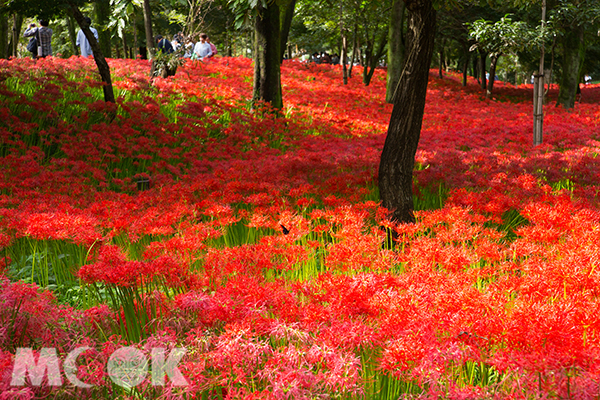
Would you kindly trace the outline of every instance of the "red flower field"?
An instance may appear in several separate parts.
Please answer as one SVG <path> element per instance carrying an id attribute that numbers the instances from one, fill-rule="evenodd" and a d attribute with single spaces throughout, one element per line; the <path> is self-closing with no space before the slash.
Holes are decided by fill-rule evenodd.
<path id="1" fill-rule="evenodd" d="M 66 398 L 179 399 L 299 399 L 330 398 L 364 399 L 600 398 L 600 162 L 600 86 L 584 86 L 581 100 L 571 112 L 554 106 L 557 88 L 550 89 L 544 123 L 544 145 L 532 147 L 532 89 L 497 82 L 496 99 L 484 100 L 475 81 L 461 88 L 459 76 L 449 73 L 443 80 L 431 76 L 415 174 L 416 224 L 393 226 L 378 205 L 377 167 L 392 107 L 384 102 L 385 72 L 377 70 L 370 87 L 363 86 L 358 74 L 344 87 L 339 68 L 288 61 L 283 64 L 284 116 L 249 109 L 252 80 L 251 59 L 218 57 L 206 63 L 188 61 L 173 78 L 148 80 L 150 64 L 143 60 L 110 60 L 118 104 L 105 104 L 93 61 L 76 57 L 66 60 L 57 59 L 0 61 L 0 399 Z M 156 348 L 187 350 L 178 365 L 186 385 L 179 385 L 171 374 L 158 384 L 152 375 L 131 386 L 116 383 L 105 366 L 116 350 L 128 345 L 149 358 Z M 65 369 L 57 386 L 50 378 L 14 385 L 18 349 L 29 348 L 37 358 L 51 347 L 67 366 L 70 351 L 88 346 L 76 360 L 74 376 L 87 386 L 76 386 Z M 399 241 L 389 246 L 382 226 L 398 231 Z"/>

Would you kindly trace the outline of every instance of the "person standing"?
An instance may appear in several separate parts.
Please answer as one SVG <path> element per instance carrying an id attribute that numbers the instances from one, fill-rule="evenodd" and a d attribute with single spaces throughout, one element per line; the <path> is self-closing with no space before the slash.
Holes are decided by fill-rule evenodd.
<path id="1" fill-rule="evenodd" d="M 76 45 L 80 47 L 81 55 L 83 57 L 87 57 L 93 54 L 91 47 L 87 38 L 82 30 L 80 29 L 77 34 Z M 90 26 L 91 24 L 91 20 L 89 17 L 85 17 L 85 21 L 89 27 L 90 30 L 93 34 L 97 41 L 99 37 L 96 29 Z"/>
<path id="2" fill-rule="evenodd" d="M 173 53 L 174 51 L 172 44 L 165 38 L 164 39 L 162 35 L 156 35 L 155 39 L 157 43 L 157 47 L 159 52 L 163 52 L 167 54 Z"/>
<path id="3" fill-rule="evenodd" d="M 201 34 L 200 36 L 200 40 L 195 46 L 194 51 L 194 55 L 196 59 L 204 60 L 204 58 L 209 57 L 212 55 L 212 51 L 210 45 L 207 41 L 208 36 L 205 34 Z"/>
<path id="4" fill-rule="evenodd" d="M 38 47 L 37 58 L 43 58 L 52 55 L 51 38 L 53 33 L 52 29 L 48 28 L 49 22 L 46 20 L 40 20 L 39 23 L 41 25 L 38 29 L 34 24 L 30 24 L 28 29 L 24 32 L 23 37 L 34 37 L 37 39 L 38 43 L 37 42 Z"/>

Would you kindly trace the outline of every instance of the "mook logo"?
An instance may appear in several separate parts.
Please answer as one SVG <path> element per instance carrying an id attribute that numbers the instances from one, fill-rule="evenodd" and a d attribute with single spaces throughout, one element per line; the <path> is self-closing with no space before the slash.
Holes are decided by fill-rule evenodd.
<path id="1" fill-rule="evenodd" d="M 109 377 L 116 385 L 126 388 L 132 388 L 143 382 L 147 377 L 150 368 L 152 386 L 165 386 L 165 376 L 168 376 L 174 386 L 185 386 L 189 384 L 179 370 L 177 365 L 186 352 L 186 348 L 174 348 L 167 356 L 164 348 L 151 348 L 151 360 L 141 351 L 134 347 L 122 347 L 113 352 L 106 363 L 106 371 Z M 27 376 L 31 385 L 40 386 L 47 375 L 48 386 L 62 386 L 63 382 L 60 367 L 60 361 L 55 348 L 42 348 L 36 363 L 32 348 L 17 348 L 11 382 L 12 386 L 27 386 Z M 93 386 L 82 381 L 77 377 L 77 358 L 86 351 L 93 349 L 89 347 L 79 347 L 67 354 L 62 364 L 64 375 L 68 381 L 76 387 L 89 388 Z"/>

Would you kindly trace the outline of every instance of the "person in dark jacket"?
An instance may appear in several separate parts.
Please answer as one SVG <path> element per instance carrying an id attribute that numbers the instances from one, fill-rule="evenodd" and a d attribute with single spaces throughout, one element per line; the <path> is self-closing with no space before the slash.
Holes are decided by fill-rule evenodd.
<path id="1" fill-rule="evenodd" d="M 165 38 L 164 38 L 160 35 L 156 35 L 155 39 L 157 43 L 157 47 L 159 52 L 164 52 L 167 54 L 173 53 L 174 51 L 172 44 Z"/>

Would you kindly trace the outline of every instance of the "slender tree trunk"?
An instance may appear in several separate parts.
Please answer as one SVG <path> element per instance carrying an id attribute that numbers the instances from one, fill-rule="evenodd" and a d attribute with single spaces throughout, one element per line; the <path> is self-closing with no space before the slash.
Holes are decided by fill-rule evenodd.
<path id="1" fill-rule="evenodd" d="M 99 39 L 99 44 L 105 57 L 112 58 L 111 49 L 111 34 L 108 28 L 111 13 L 111 9 L 109 0 L 95 0 L 94 5 L 96 17 L 97 21 L 95 26 L 97 27 Z"/>
<path id="2" fill-rule="evenodd" d="M 480 51 L 479 54 L 479 74 L 481 79 L 480 82 L 481 87 L 483 91 L 487 91 L 486 64 L 487 53 L 485 52 Z"/>
<path id="3" fill-rule="evenodd" d="M 386 90 L 386 102 L 390 103 L 394 103 L 394 95 L 402 70 L 404 61 L 405 53 L 404 34 L 403 30 L 404 24 L 405 4 L 403 0 L 393 0 L 389 27 L 388 46 L 388 64 Z"/>
<path id="4" fill-rule="evenodd" d="M 140 54 L 140 48 L 138 36 L 137 15 L 134 10 L 132 19 L 133 23 L 133 36 L 135 52 L 134 58 L 136 58 L 141 55 Z"/>
<path id="5" fill-rule="evenodd" d="M 152 59 L 154 56 L 154 42 L 152 28 L 152 17 L 150 5 L 149 0 L 143 0 L 143 5 L 144 23 L 146 40 L 147 54 L 148 59 Z"/>
<path id="6" fill-rule="evenodd" d="M 269 102 L 273 108 L 278 109 L 283 108 L 280 71 L 281 56 L 280 45 L 281 45 L 280 28 L 280 13 L 278 5 L 274 2 L 269 4 L 265 9 L 259 4 L 257 7 L 257 14 L 255 22 L 255 36 L 254 55 L 255 61 L 253 98 L 254 102 L 259 101 Z"/>
<path id="7" fill-rule="evenodd" d="M 357 32 L 358 28 L 356 24 L 355 24 L 354 28 L 353 37 L 353 44 L 352 55 L 350 64 L 348 72 L 348 78 L 350 79 L 352 76 L 352 72 L 355 61 L 355 58 L 357 53 L 358 41 L 358 37 Z"/>
<path id="8" fill-rule="evenodd" d="M 368 39 L 368 33 L 367 31 L 367 36 L 365 52 L 364 51 L 365 57 L 365 62 L 363 66 L 363 84 L 368 87 L 368 71 L 370 63 L 370 61 L 373 57 L 373 55 L 374 37 L 372 41 Z"/>
<path id="9" fill-rule="evenodd" d="M 535 147 L 543 142 L 543 113 L 545 70 L 544 66 L 545 56 L 545 47 L 542 41 L 542 43 L 538 73 L 534 78 L 533 120 L 533 143 Z M 541 30 L 543 33 L 546 23 L 546 15 L 547 5 L 546 0 L 542 0 L 542 9 Z"/>
<path id="10" fill-rule="evenodd" d="M 343 75 L 343 81 L 344 85 L 348 85 L 348 71 L 347 60 L 348 62 L 347 52 L 348 48 L 347 47 L 347 38 L 345 30 L 342 30 L 342 38 L 341 59 Z"/>
<path id="11" fill-rule="evenodd" d="M 124 58 L 128 58 L 128 54 L 129 54 L 127 42 L 125 32 L 122 32 L 122 44 L 124 56 Z"/>
<path id="12" fill-rule="evenodd" d="M 390 217 L 393 221 L 401 223 L 415 222 L 412 186 L 414 159 L 419 141 L 425 105 L 430 65 L 432 60 L 435 37 L 436 21 L 436 13 L 431 0 L 406 0 L 406 7 L 408 11 L 407 52 L 404 69 L 397 88 L 393 109 L 379 167 L 379 187 L 382 205 L 390 211 Z"/>
<path id="13" fill-rule="evenodd" d="M 363 71 L 367 71 L 363 76 L 363 81 L 366 87 L 369 85 L 375 70 L 384 54 L 387 42 L 387 32 L 381 37 L 378 48 L 373 52 L 368 53 L 367 62 Z"/>
<path id="14" fill-rule="evenodd" d="M 70 7 L 71 14 L 82 30 L 90 44 L 97 67 L 102 80 L 104 82 L 103 89 L 105 101 L 115 103 L 114 93 L 111 79 L 110 68 L 94 35 L 89 28 L 89 25 L 87 24 L 83 15 L 77 6 L 71 4 Z"/>
<path id="15" fill-rule="evenodd" d="M 67 15 L 66 17 L 67 27 L 72 50 L 74 55 L 78 55 L 80 54 L 78 46 L 76 44 L 76 35 L 75 22 L 71 16 Z"/>
<path id="16" fill-rule="evenodd" d="M 440 79 L 443 79 L 443 75 L 444 55 L 444 51 L 445 39 L 442 39 L 441 41 L 439 53 L 439 62 L 438 75 Z"/>
<path id="17" fill-rule="evenodd" d="M 496 70 L 498 61 L 501 55 L 502 54 L 496 54 L 490 57 L 491 60 L 489 73 L 489 77 L 487 85 L 486 98 L 490 98 L 492 95 L 495 78 Z"/>
<path id="18" fill-rule="evenodd" d="M 348 80 L 347 57 L 347 31 L 344 23 L 343 16 L 343 2 L 340 2 L 340 27 L 341 45 L 340 58 L 342 65 L 343 84 L 346 85 L 348 84 Z"/>
<path id="19" fill-rule="evenodd" d="M 577 92 L 581 79 L 581 75 L 585 53 L 584 30 L 583 26 L 577 26 L 566 33 L 563 40 L 563 44 L 564 54 L 562 66 L 563 70 L 560 85 L 557 105 L 561 105 L 566 109 L 574 108 Z"/>
<path id="20" fill-rule="evenodd" d="M 0 58 L 9 58 L 9 34 L 8 36 L 9 30 L 9 14 L 0 14 Z"/>
<path id="21" fill-rule="evenodd" d="M 288 0 L 285 9 L 283 13 L 283 19 L 281 22 L 281 41 L 280 45 L 281 55 L 281 60 L 283 60 L 284 53 L 287 48 L 287 44 L 289 33 L 291 26 L 295 9 L 296 0 Z"/>
<path id="22" fill-rule="evenodd" d="M 466 44 L 463 44 L 463 49 L 465 60 L 463 70 L 462 85 L 463 87 L 467 86 L 468 71 L 470 58 L 470 53 Z"/>
<path id="23" fill-rule="evenodd" d="M 23 19 L 20 15 L 14 13 L 13 17 L 12 34 L 7 51 L 9 51 L 11 56 L 18 57 L 18 51 L 17 46 L 19 41 L 22 25 Z"/>

